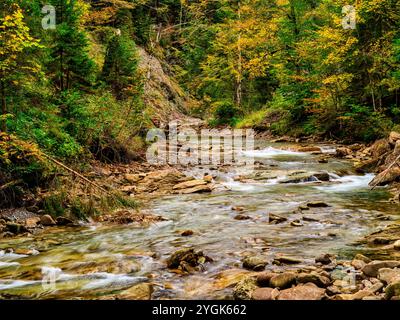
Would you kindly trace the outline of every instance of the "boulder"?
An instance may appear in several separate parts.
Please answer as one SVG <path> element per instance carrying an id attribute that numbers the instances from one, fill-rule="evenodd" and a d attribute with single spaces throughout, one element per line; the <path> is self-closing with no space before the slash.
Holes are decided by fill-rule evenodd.
<path id="1" fill-rule="evenodd" d="M 386 268 L 394 268 L 400 266 L 400 261 L 390 260 L 386 260 L 388 261 L 373 261 L 364 266 L 361 270 L 364 274 L 370 277 L 377 277 L 379 269 Z"/>
<path id="2" fill-rule="evenodd" d="M 251 300 L 252 298 L 252 294 L 258 287 L 256 281 L 253 277 L 246 277 L 238 282 L 234 288 L 233 291 L 233 295 L 234 299 L 239 300 Z"/>
<path id="3" fill-rule="evenodd" d="M 349 148 L 343 147 L 339 147 L 337 148 L 336 149 L 336 156 L 339 157 L 344 157 L 352 154 L 352 150 Z"/>
<path id="4" fill-rule="evenodd" d="M 253 291 L 251 296 L 253 300 L 275 300 L 276 298 L 279 294 L 279 290 L 275 288 L 276 289 L 270 288 L 258 288 L 254 291 Z"/>
<path id="5" fill-rule="evenodd" d="M 363 268 L 366 264 L 367 263 L 361 260 L 353 259 L 351 263 L 351 264 L 355 269 L 359 270 Z"/>
<path id="6" fill-rule="evenodd" d="M 123 291 L 119 294 L 116 297 L 117 300 L 150 300 L 153 292 L 153 288 L 152 284 L 146 283 L 142 283 L 134 286 L 128 289 Z"/>
<path id="7" fill-rule="evenodd" d="M 10 222 L 6 223 L 6 230 L 14 234 L 17 234 L 22 233 L 27 231 L 26 227 L 24 225 L 17 223 Z"/>
<path id="8" fill-rule="evenodd" d="M 291 272 L 286 272 L 273 276 L 270 280 L 270 286 L 274 288 L 285 289 L 291 287 L 291 285 L 295 283 L 296 279 L 296 274 L 295 274 Z"/>
<path id="9" fill-rule="evenodd" d="M 385 298 L 388 300 L 392 298 L 394 296 L 400 296 L 400 281 L 396 281 L 387 286 L 385 290 Z"/>
<path id="10" fill-rule="evenodd" d="M 389 142 L 385 139 L 379 139 L 381 140 L 377 140 L 369 149 L 369 152 L 374 159 L 381 157 L 383 155 L 391 150 Z"/>
<path id="11" fill-rule="evenodd" d="M 304 146 L 306 147 L 301 147 L 297 148 L 297 151 L 300 152 L 321 152 L 321 148 L 316 146 Z"/>
<path id="12" fill-rule="evenodd" d="M 66 217 L 57 217 L 56 220 L 57 225 L 64 226 L 68 225 L 72 225 L 74 224 L 73 220 L 70 219 Z"/>
<path id="13" fill-rule="evenodd" d="M 303 285 L 299 285 L 293 288 L 286 289 L 280 292 L 279 297 L 278 295 L 278 300 L 320 300 L 324 297 L 325 293 L 325 289 L 319 288 L 314 284 L 312 283 L 308 283 Z"/>
<path id="14" fill-rule="evenodd" d="M 247 257 L 246 257 L 242 260 L 244 269 L 245 268 L 251 270 L 259 271 L 265 269 L 265 267 L 268 263 L 265 257 L 261 256 L 249 256 Z"/>
<path id="15" fill-rule="evenodd" d="M 312 202 L 308 202 L 307 205 L 308 207 L 313 208 L 329 207 L 330 206 L 326 203 L 321 201 L 314 201 Z"/>
<path id="16" fill-rule="evenodd" d="M 390 132 L 388 140 L 389 144 L 394 145 L 395 145 L 398 140 L 400 140 L 400 133 L 393 131 L 391 132 Z"/>
<path id="17" fill-rule="evenodd" d="M 256 279 L 259 286 L 263 287 L 267 287 L 270 286 L 270 279 L 276 275 L 278 274 L 272 272 L 266 271 L 267 272 L 262 272 L 258 274 Z"/>
<path id="18" fill-rule="evenodd" d="M 273 261 L 274 264 L 297 264 L 302 262 L 302 260 L 297 258 L 287 256 L 283 256 L 284 255 L 280 256 L 276 256 Z"/>
<path id="19" fill-rule="evenodd" d="M 139 182 L 142 178 L 139 174 L 125 174 L 124 177 L 127 182 L 135 184 L 135 183 Z"/>
<path id="20" fill-rule="evenodd" d="M 400 281 L 400 269 L 394 268 L 396 269 L 384 268 L 380 268 L 378 272 L 378 279 L 382 281 L 387 284 L 390 284 L 395 282 Z"/>
<path id="21" fill-rule="evenodd" d="M 174 187 L 173 185 L 173 190 L 178 190 L 187 189 L 202 185 L 206 185 L 207 183 L 206 181 L 202 180 L 190 180 L 192 181 L 188 181 L 177 184 Z"/>
<path id="22" fill-rule="evenodd" d="M 185 194 L 200 193 L 211 192 L 212 190 L 212 188 L 208 185 L 198 185 L 191 188 L 178 190 L 177 192 L 181 194 Z"/>
<path id="23" fill-rule="evenodd" d="M 370 263 L 372 260 L 369 258 L 361 254 L 355 254 L 357 255 L 353 258 L 356 260 L 360 260 L 365 262 L 366 263 Z"/>
<path id="24" fill-rule="evenodd" d="M 41 219 L 39 218 L 41 217 L 30 217 L 25 220 L 25 226 L 28 228 L 36 228 L 38 223 L 39 223 Z"/>
<path id="25" fill-rule="evenodd" d="M 395 242 L 393 245 L 393 248 L 396 250 L 400 250 L 400 240 L 398 240 L 396 241 Z"/>
<path id="26" fill-rule="evenodd" d="M 320 263 L 324 265 L 327 265 L 331 263 L 335 260 L 335 257 L 333 255 L 329 254 L 325 254 L 318 256 L 315 260 L 316 263 Z"/>
<path id="27" fill-rule="evenodd" d="M 167 267 L 171 269 L 176 269 L 180 268 L 184 271 L 191 271 L 190 268 L 194 268 L 206 262 L 211 262 L 212 259 L 204 255 L 202 251 L 197 252 L 192 248 L 185 248 L 177 251 L 172 254 L 167 260 Z"/>
<path id="28" fill-rule="evenodd" d="M 312 283 L 318 286 L 319 287 L 324 288 L 328 287 L 331 282 L 331 280 L 330 279 L 315 272 L 312 272 L 308 274 L 306 273 L 302 273 L 297 276 L 297 283 Z"/>
<path id="29" fill-rule="evenodd" d="M 52 217 L 50 215 L 46 214 L 40 217 L 40 221 L 43 226 L 52 226 L 56 225 L 56 223 Z"/>
<path id="30" fill-rule="evenodd" d="M 319 180 L 322 181 L 329 181 L 330 179 L 329 173 L 325 172 L 317 172 L 319 173 L 314 173 L 313 176 Z"/>
<path id="31" fill-rule="evenodd" d="M 287 218 L 274 214 L 270 213 L 269 215 L 268 222 L 272 224 L 277 224 L 287 221 Z"/>
<path id="32" fill-rule="evenodd" d="M 397 180 L 400 176 L 400 169 L 398 166 L 394 166 L 389 169 L 390 170 L 385 170 L 381 172 L 377 175 L 374 178 L 369 184 L 371 186 L 382 186 Z"/>

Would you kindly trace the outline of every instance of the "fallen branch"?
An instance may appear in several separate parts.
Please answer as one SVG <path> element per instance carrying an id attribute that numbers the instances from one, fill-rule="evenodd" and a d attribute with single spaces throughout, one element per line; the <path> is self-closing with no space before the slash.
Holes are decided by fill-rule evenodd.
<path id="1" fill-rule="evenodd" d="M 82 180 L 88 183 L 98 189 L 112 196 L 113 194 L 99 185 L 93 182 L 85 177 L 81 174 L 74 170 L 70 168 L 64 164 L 50 156 L 42 152 L 41 153 L 42 155 L 49 160 L 59 166 L 72 173 Z"/>
<path id="2" fill-rule="evenodd" d="M 389 167 L 384 170 L 381 174 L 382 174 L 381 178 L 382 180 L 389 171 L 395 164 L 400 165 L 396 162 L 400 159 L 400 153 L 396 158 L 389 166 Z M 378 185 L 379 181 L 377 183 L 373 184 L 371 190 L 372 190 Z M 373 183 L 373 180 L 372 181 Z"/>
<path id="3" fill-rule="evenodd" d="M 17 180 L 11 181 L 1 186 L 0 187 L 0 191 L 4 190 L 15 185 L 17 185 L 23 182 L 22 178 Z"/>

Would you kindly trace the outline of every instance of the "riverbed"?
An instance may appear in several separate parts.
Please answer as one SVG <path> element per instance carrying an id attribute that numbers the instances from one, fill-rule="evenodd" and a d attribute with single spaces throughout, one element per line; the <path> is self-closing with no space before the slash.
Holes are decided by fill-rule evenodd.
<path id="1" fill-rule="evenodd" d="M 246 255 L 263 255 L 269 262 L 267 269 L 287 268 L 287 266 L 276 266 L 271 263 L 276 256 L 285 255 L 300 260 L 299 267 L 313 264 L 315 257 L 323 253 L 334 253 L 341 259 L 351 259 L 355 253 L 365 251 L 357 242 L 362 236 L 399 218 L 399 206 L 388 202 L 390 196 L 385 188 L 369 189 L 368 184 L 373 178 L 372 174 L 358 175 L 354 172 L 350 161 L 328 156 L 335 151 L 332 145 L 320 145 L 324 153 L 296 152 L 287 145 L 258 141 L 256 150 L 250 152 L 247 156 L 254 156 L 256 161 L 255 171 L 246 179 L 238 179 L 230 167 L 218 168 L 203 167 L 187 169 L 187 174 L 200 177 L 208 172 L 220 186 L 213 193 L 165 196 L 152 201 L 148 210 L 167 219 L 144 228 L 138 225 L 103 226 L 99 224 L 90 224 L 77 228 L 64 228 L 56 227 L 37 235 L 0 241 L 0 296 L 4 298 L 51 299 L 109 299 L 137 284 L 148 283 L 152 288 L 151 299 L 230 299 L 232 295 L 232 284 L 250 271 L 243 270 L 241 261 Z M 167 269 L 165 261 L 174 251 L 186 247 L 193 247 L 212 258 L 213 262 L 205 263 L 202 271 L 191 274 L 185 274 Z M 311 172 L 321 172 L 329 175 L 329 182 L 309 177 L 299 181 L 287 183 L 289 177 L 306 175 Z M 269 214 L 275 214 L 288 220 L 277 224 L 270 224 Z M 323 202 L 327 206 L 305 209 L 310 202 Z M 187 229 L 193 231 L 193 235 L 184 237 L 180 234 Z M 241 220 L 234 219 L 239 214 L 247 218 Z M 320 161 L 323 155 L 328 161 Z M 7 248 L 12 248 L 19 253 L 12 252 Z"/>

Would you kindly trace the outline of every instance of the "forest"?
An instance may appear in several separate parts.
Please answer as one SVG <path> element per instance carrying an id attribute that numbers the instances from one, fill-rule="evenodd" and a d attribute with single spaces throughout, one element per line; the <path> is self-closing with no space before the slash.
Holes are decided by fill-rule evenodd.
<path id="1" fill-rule="evenodd" d="M 0 0 L 0 238 L 24 237 L 40 227 L 82 227 L 81 223 L 128 224 L 153 225 L 175 217 L 158 214 L 191 210 L 183 199 L 188 194 L 199 196 L 205 207 L 199 208 L 192 198 L 194 212 L 214 212 L 209 193 L 222 192 L 219 205 L 228 204 L 233 223 L 250 223 L 268 198 L 269 223 L 274 228 L 286 224 L 299 230 L 319 221 L 330 221 L 326 215 L 354 209 L 348 225 L 339 230 L 360 230 L 366 244 L 391 246 L 388 254 L 379 253 L 391 262 L 383 267 L 394 268 L 399 265 L 400 229 L 397 223 L 377 238 L 367 234 L 384 222 L 395 220 L 400 196 L 400 170 L 397 164 L 400 157 L 400 78 L 400 0 Z M 195 124 L 196 129 L 254 129 L 258 148 L 253 151 L 257 173 L 248 176 L 230 175 L 222 170 L 168 166 L 156 167 L 146 163 L 147 135 L 149 129 L 167 128 L 169 121 L 176 120 Z M 214 260 L 196 249 L 172 254 L 167 263 L 169 269 L 179 269 L 181 273 L 201 272 L 197 268 Z M 225 286 L 220 283 L 198 289 L 173 298 L 225 298 L 233 276 L 229 275 Z M 304 257 L 319 251 L 291 252 L 284 242 L 280 248 L 286 255 L 273 258 L 276 265 L 296 264 L 297 259 L 287 256 L 299 254 Z M 399 281 L 394 286 L 388 281 L 369 295 L 383 298 L 400 297 Z M 187 225 L 184 220 L 168 236 L 177 233 L 186 239 L 197 236 L 196 227 L 204 227 L 200 221 Z M 96 267 L 97 272 L 130 273 L 133 266 L 111 262 Z M 362 269 L 380 255 L 362 251 L 351 263 L 351 268 Z M 260 231 L 249 226 L 248 234 L 241 234 L 249 247 L 264 246 Z M 343 236 L 329 224 L 323 237 L 335 238 L 340 247 L 346 247 L 351 235 Z M 243 259 L 244 269 L 258 271 L 267 264 L 258 255 Z M 234 298 L 245 299 L 257 285 L 245 281 L 233 292 Z M 139 299 L 151 296 L 150 288 L 120 293 L 117 298 Z M 16 271 L 3 273 L 0 263 L 0 298 L 22 296 L 19 291 L 2 294 L 1 278 L 15 278 Z M 355 290 L 331 290 L 329 296 L 353 297 L 363 288 Z M 310 278 L 288 278 L 284 285 L 271 287 L 289 290 L 292 283 L 307 283 Z M 368 212 L 377 219 L 365 229 L 358 209 Z M 319 274 L 309 281 L 326 288 L 325 282 L 336 280 Z M 61 298 L 75 297 L 92 298 L 88 292 L 61 293 Z M 365 271 L 366 280 L 376 287 L 377 271 Z M 259 181 L 278 185 L 275 191 L 260 189 Z M 333 258 L 326 254 L 315 263 L 331 266 Z M 173 205 L 163 198 L 172 194 L 180 194 Z M 302 213 L 302 218 L 282 215 L 282 211 Z M 36 297 L 38 288 L 24 292 L 26 298 Z M 278 293 L 263 290 L 257 297 L 271 297 Z M 240 200 L 249 189 L 257 199 Z M 319 210 L 322 216 L 304 217 L 311 210 Z M 171 248 L 163 246 L 157 254 L 171 254 Z M 319 198 L 309 188 L 330 194 Z M 298 202 L 295 209 L 282 196 Z M 184 284 L 175 279 L 169 281 L 178 287 Z M 375 217 L 382 211 L 391 218 Z M 258 210 L 245 207 L 253 201 Z M 320 297 L 320 292 L 315 292 L 306 298 Z M 316 232 L 311 225 L 304 235 Z M 0 252 L 9 245 L 0 241 Z M 223 264 L 234 263 L 224 256 Z M 281 200 L 283 208 L 274 207 Z M 288 300 L 296 299 L 290 291 Z M 150 207 L 151 214 L 141 213 Z"/>

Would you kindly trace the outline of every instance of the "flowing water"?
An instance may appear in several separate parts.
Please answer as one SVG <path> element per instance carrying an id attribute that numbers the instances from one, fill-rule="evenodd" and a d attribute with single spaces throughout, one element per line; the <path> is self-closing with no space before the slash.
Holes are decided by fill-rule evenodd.
<path id="1" fill-rule="evenodd" d="M 369 232 L 389 222 L 381 220 L 382 214 L 393 220 L 398 220 L 398 206 L 388 203 L 389 194 L 383 189 L 369 190 L 368 182 L 374 177 L 370 174 L 360 176 L 351 172 L 352 164 L 346 161 L 330 158 L 328 163 L 318 163 L 320 156 L 280 149 L 282 145 L 259 142 L 259 149 L 246 154 L 256 158 L 258 166 L 250 179 L 239 181 L 234 179 L 233 169 L 224 167 L 218 171 L 208 168 L 189 169 L 188 174 L 202 176 L 205 172 L 213 174 L 224 187 L 210 194 L 173 195 L 159 198 L 151 204 L 152 211 L 168 219 L 145 228 L 137 225 L 113 226 L 90 225 L 79 228 L 53 228 L 40 235 L 0 241 L 0 297 L 44 299 L 49 298 L 108 298 L 138 283 L 149 282 L 154 284 L 153 299 L 172 299 L 229 298 L 232 292 L 230 284 L 247 271 L 241 270 L 241 259 L 248 254 L 263 255 L 271 262 L 276 255 L 283 254 L 302 259 L 301 265 L 311 264 L 316 256 L 322 253 L 336 253 L 341 259 L 348 259 L 363 248 L 354 242 Z M 167 269 L 165 261 L 171 253 L 181 248 L 190 246 L 202 251 L 213 259 L 213 263 L 206 263 L 204 271 L 189 275 L 176 274 Z M 281 183 L 296 171 L 305 172 L 329 172 L 330 181 L 320 181 L 314 178 L 308 178 L 296 183 Z M 312 201 L 323 201 L 330 206 L 302 211 L 298 207 Z M 268 219 L 269 212 L 285 217 L 289 221 L 279 224 L 269 224 Z M 232 206 L 244 207 L 242 214 L 251 217 L 246 220 L 233 219 L 239 213 L 232 210 Z M 7 248 L 33 250 L 33 255 L 10 253 Z M 182 237 L 179 233 L 190 228 L 194 233 L 191 237 Z M 299 218 L 302 226 L 292 226 L 290 222 Z M 334 151 L 331 146 L 322 146 L 326 154 Z M 279 268 L 270 264 L 266 268 Z"/>

